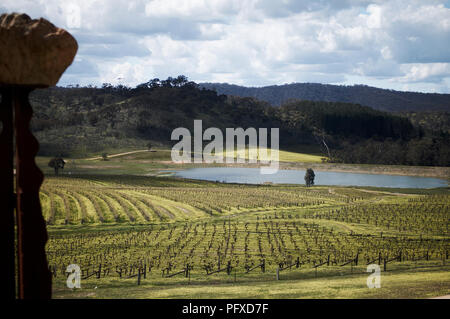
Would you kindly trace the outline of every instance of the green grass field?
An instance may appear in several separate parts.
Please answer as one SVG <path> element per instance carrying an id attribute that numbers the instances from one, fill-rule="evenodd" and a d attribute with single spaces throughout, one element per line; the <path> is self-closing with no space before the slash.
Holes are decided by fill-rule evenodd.
<path id="1" fill-rule="evenodd" d="M 48 262 L 53 276 L 54 298 L 426 298 L 450 294 L 450 274 L 448 266 L 449 240 L 450 194 L 448 188 L 430 190 L 410 189 L 390 189 L 318 186 L 307 188 L 301 185 L 244 185 L 188 180 L 162 175 L 162 171 L 191 167 L 195 164 L 171 165 L 169 150 L 153 152 L 142 152 L 115 157 L 108 160 L 68 159 L 62 175 L 55 177 L 46 163 L 49 158 L 38 158 L 37 162 L 47 176 L 41 189 L 41 203 L 49 234 L 47 249 Z M 366 263 L 381 263 L 381 269 L 387 261 L 387 272 L 382 271 L 382 286 L 379 290 L 366 288 Z M 79 264 L 82 271 L 81 289 L 70 289 L 65 286 L 66 277 L 65 270 L 69 264 Z M 280 280 L 274 280 L 277 268 L 281 269 Z M 137 286 L 137 278 L 140 273 L 142 278 Z"/>
<path id="2" fill-rule="evenodd" d="M 62 281 L 55 282 L 54 293 L 54 298 L 149 298 L 154 299 L 161 298 L 165 299 L 176 298 L 186 299 L 243 298 L 247 299 L 274 298 L 319 298 L 342 299 L 381 298 L 385 299 L 402 298 L 431 298 L 448 294 L 450 287 L 450 266 L 432 266 L 428 267 L 382 273 L 381 282 L 382 287 L 378 289 L 368 289 L 366 283 L 368 273 L 361 272 L 352 274 L 347 270 L 346 274 L 334 276 L 321 273 L 319 278 L 309 276 L 297 270 L 285 275 L 281 275 L 280 280 L 275 280 L 275 274 L 268 274 L 264 276 L 237 276 L 236 280 L 225 275 L 212 277 L 207 280 L 192 277 L 190 281 L 182 277 L 167 278 L 155 277 L 143 279 L 141 285 L 136 285 L 136 278 L 126 279 L 113 278 L 87 279 L 82 282 L 81 289 L 68 289 Z"/>
<path id="3" fill-rule="evenodd" d="M 279 150 L 278 153 L 279 162 L 304 163 L 320 163 L 326 160 L 326 157 L 318 155 L 314 155 L 283 150 Z M 247 148 L 248 149 L 243 150 L 241 155 L 238 151 L 230 152 L 224 151 L 223 153 L 219 153 L 216 155 L 221 155 L 228 158 L 228 157 L 236 159 L 238 157 L 247 159 L 259 160 L 266 156 L 268 160 L 271 160 L 271 156 L 273 156 L 270 149 L 255 149 L 251 150 Z M 261 155 L 265 153 L 267 155 Z"/>

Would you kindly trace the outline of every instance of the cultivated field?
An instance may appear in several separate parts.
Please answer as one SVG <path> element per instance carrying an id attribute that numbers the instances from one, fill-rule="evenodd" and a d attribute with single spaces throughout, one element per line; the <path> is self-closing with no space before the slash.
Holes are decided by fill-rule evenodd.
<path id="1" fill-rule="evenodd" d="M 450 293 L 450 274 L 448 270 L 450 198 L 449 189 L 431 190 L 384 190 L 342 187 L 275 185 L 244 185 L 184 180 L 171 177 L 118 174 L 107 166 L 128 166 L 137 170 L 148 164 L 142 153 L 132 158 L 93 162 L 104 171 L 93 169 L 87 174 L 87 168 L 71 169 L 73 174 L 57 177 L 47 176 L 41 190 L 41 201 L 50 236 L 47 246 L 48 259 L 54 282 L 54 297 L 180 298 L 212 298 L 216 297 L 283 298 L 422 297 L 443 295 Z M 379 263 L 385 279 L 382 289 L 367 289 L 366 264 Z M 66 267 L 70 264 L 79 264 L 82 271 L 82 289 L 71 290 L 65 287 Z M 148 165 L 157 169 L 158 163 Z M 400 282 L 408 276 L 409 282 Z M 275 279 L 278 270 L 280 281 Z"/>

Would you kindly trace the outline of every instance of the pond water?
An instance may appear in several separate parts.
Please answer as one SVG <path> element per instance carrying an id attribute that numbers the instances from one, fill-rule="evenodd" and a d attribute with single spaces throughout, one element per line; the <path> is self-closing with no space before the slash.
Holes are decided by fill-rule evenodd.
<path id="1" fill-rule="evenodd" d="M 214 181 L 229 183 L 259 184 L 270 182 L 276 184 L 305 184 L 304 180 L 305 170 L 280 170 L 276 173 L 267 175 L 260 174 L 260 168 L 242 168 L 220 167 L 212 167 L 208 168 L 195 168 L 184 170 L 176 171 L 175 176 L 184 178 Z M 351 173 L 319 171 L 315 171 L 315 185 L 365 186 L 400 188 L 425 188 L 448 187 L 447 181 L 442 179 L 421 177 L 402 176 L 375 174 Z"/>

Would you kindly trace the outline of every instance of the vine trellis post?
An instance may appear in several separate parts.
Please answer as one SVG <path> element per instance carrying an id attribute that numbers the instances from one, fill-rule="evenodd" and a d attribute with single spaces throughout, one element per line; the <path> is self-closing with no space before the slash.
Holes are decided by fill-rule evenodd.
<path id="1" fill-rule="evenodd" d="M 42 215 L 39 192 L 44 176 L 35 163 L 35 157 L 39 149 L 39 143 L 30 131 L 30 123 L 33 112 L 28 96 L 34 89 L 47 87 L 55 85 L 64 71 L 72 62 L 78 47 L 74 38 L 65 30 L 57 28 L 45 19 L 33 20 L 25 14 L 12 13 L 0 15 L 0 92 L 1 96 L 0 111 L 1 130 L 0 143 L 0 248 L 5 257 L 0 264 L 1 298 L 8 300 L 16 298 L 23 299 L 51 299 L 51 273 L 47 263 L 45 248 L 48 237 L 45 221 Z"/>

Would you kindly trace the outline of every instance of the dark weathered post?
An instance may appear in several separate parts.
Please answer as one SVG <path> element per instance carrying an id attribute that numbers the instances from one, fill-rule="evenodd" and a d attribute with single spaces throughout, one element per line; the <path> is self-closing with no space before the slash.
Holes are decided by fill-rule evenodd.
<path id="1" fill-rule="evenodd" d="M 64 71 L 71 63 L 77 50 L 77 43 L 69 33 L 56 27 L 45 19 L 33 20 L 25 14 L 12 13 L 0 15 L 0 91 L 2 98 L 0 109 L 0 118 L 2 125 L 2 132 L 0 136 L 0 178 L 0 204 L 3 210 L 0 214 L 1 249 L 6 259 L 0 264 L 2 295 L 5 299 L 20 298 L 51 298 L 51 273 L 48 267 L 45 251 L 47 236 L 46 226 L 42 214 L 39 196 L 39 190 L 43 180 L 43 174 L 36 165 L 34 160 L 39 148 L 39 144 L 32 134 L 29 126 L 32 115 L 32 109 L 28 99 L 30 92 L 37 88 L 43 88 L 55 85 Z M 14 208 L 16 208 L 17 240 L 17 293 L 15 289 L 16 283 L 14 232 Z M 14 194 L 14 162 L 16 170 L 16 182 Z"/>
<path id="2" fill-rule="evenodd" d="M 101 277 L 101 273 L 102 265 L 100 262 L 99 267 L 97 273 L 97 279 L 100 279 Z"/>
<path id="3" fill-rule="evenodd" d="M 43 181 L 43 175 L 33 160 L 40 146 L 29 130 L 29 125 L 32 115 L 32 110 L 27 98 L 33 88 L 12 88 L 13 95 L 16 149 L 15 159 L 16 167 L 16 193 L 17 201 L 16 208 L 17 224 L 18 254 L 19 298 L 51 298 L 51 275 L 48 270 L 45 249 L 47 238 L 45 222 L 42 215 L 39 197 L 39 189 Z"/>
<path id="4" fill-rule="evenodd" d="M 1 281 L 2 291 L 1 297 L 5 300 L 15 298 L 15 262 L 14 239 L 14 212 L 15 202 L 13 188 L 14 188 L 13 175 L 13 121 L 12 98 L 12 91 L 5 88 L 0 88 L 0 92 L 2 97 L 2 101 L 0 105 L 0 120 L 2 125 L 2 129 L 0 137 L 0 149 L 2 154 L 0 158 L 0 203 L 2 206 L 2 213 L 0 213 L 0 240 L 2 247 L 2 251 L 5 259 L 0 264 Z"/>
<path id="5" fill-rule="evenodd" d="M 138 269 L 137 280 L 137 285 L 140 285 L 141 281 L 141 268 Z"/>

